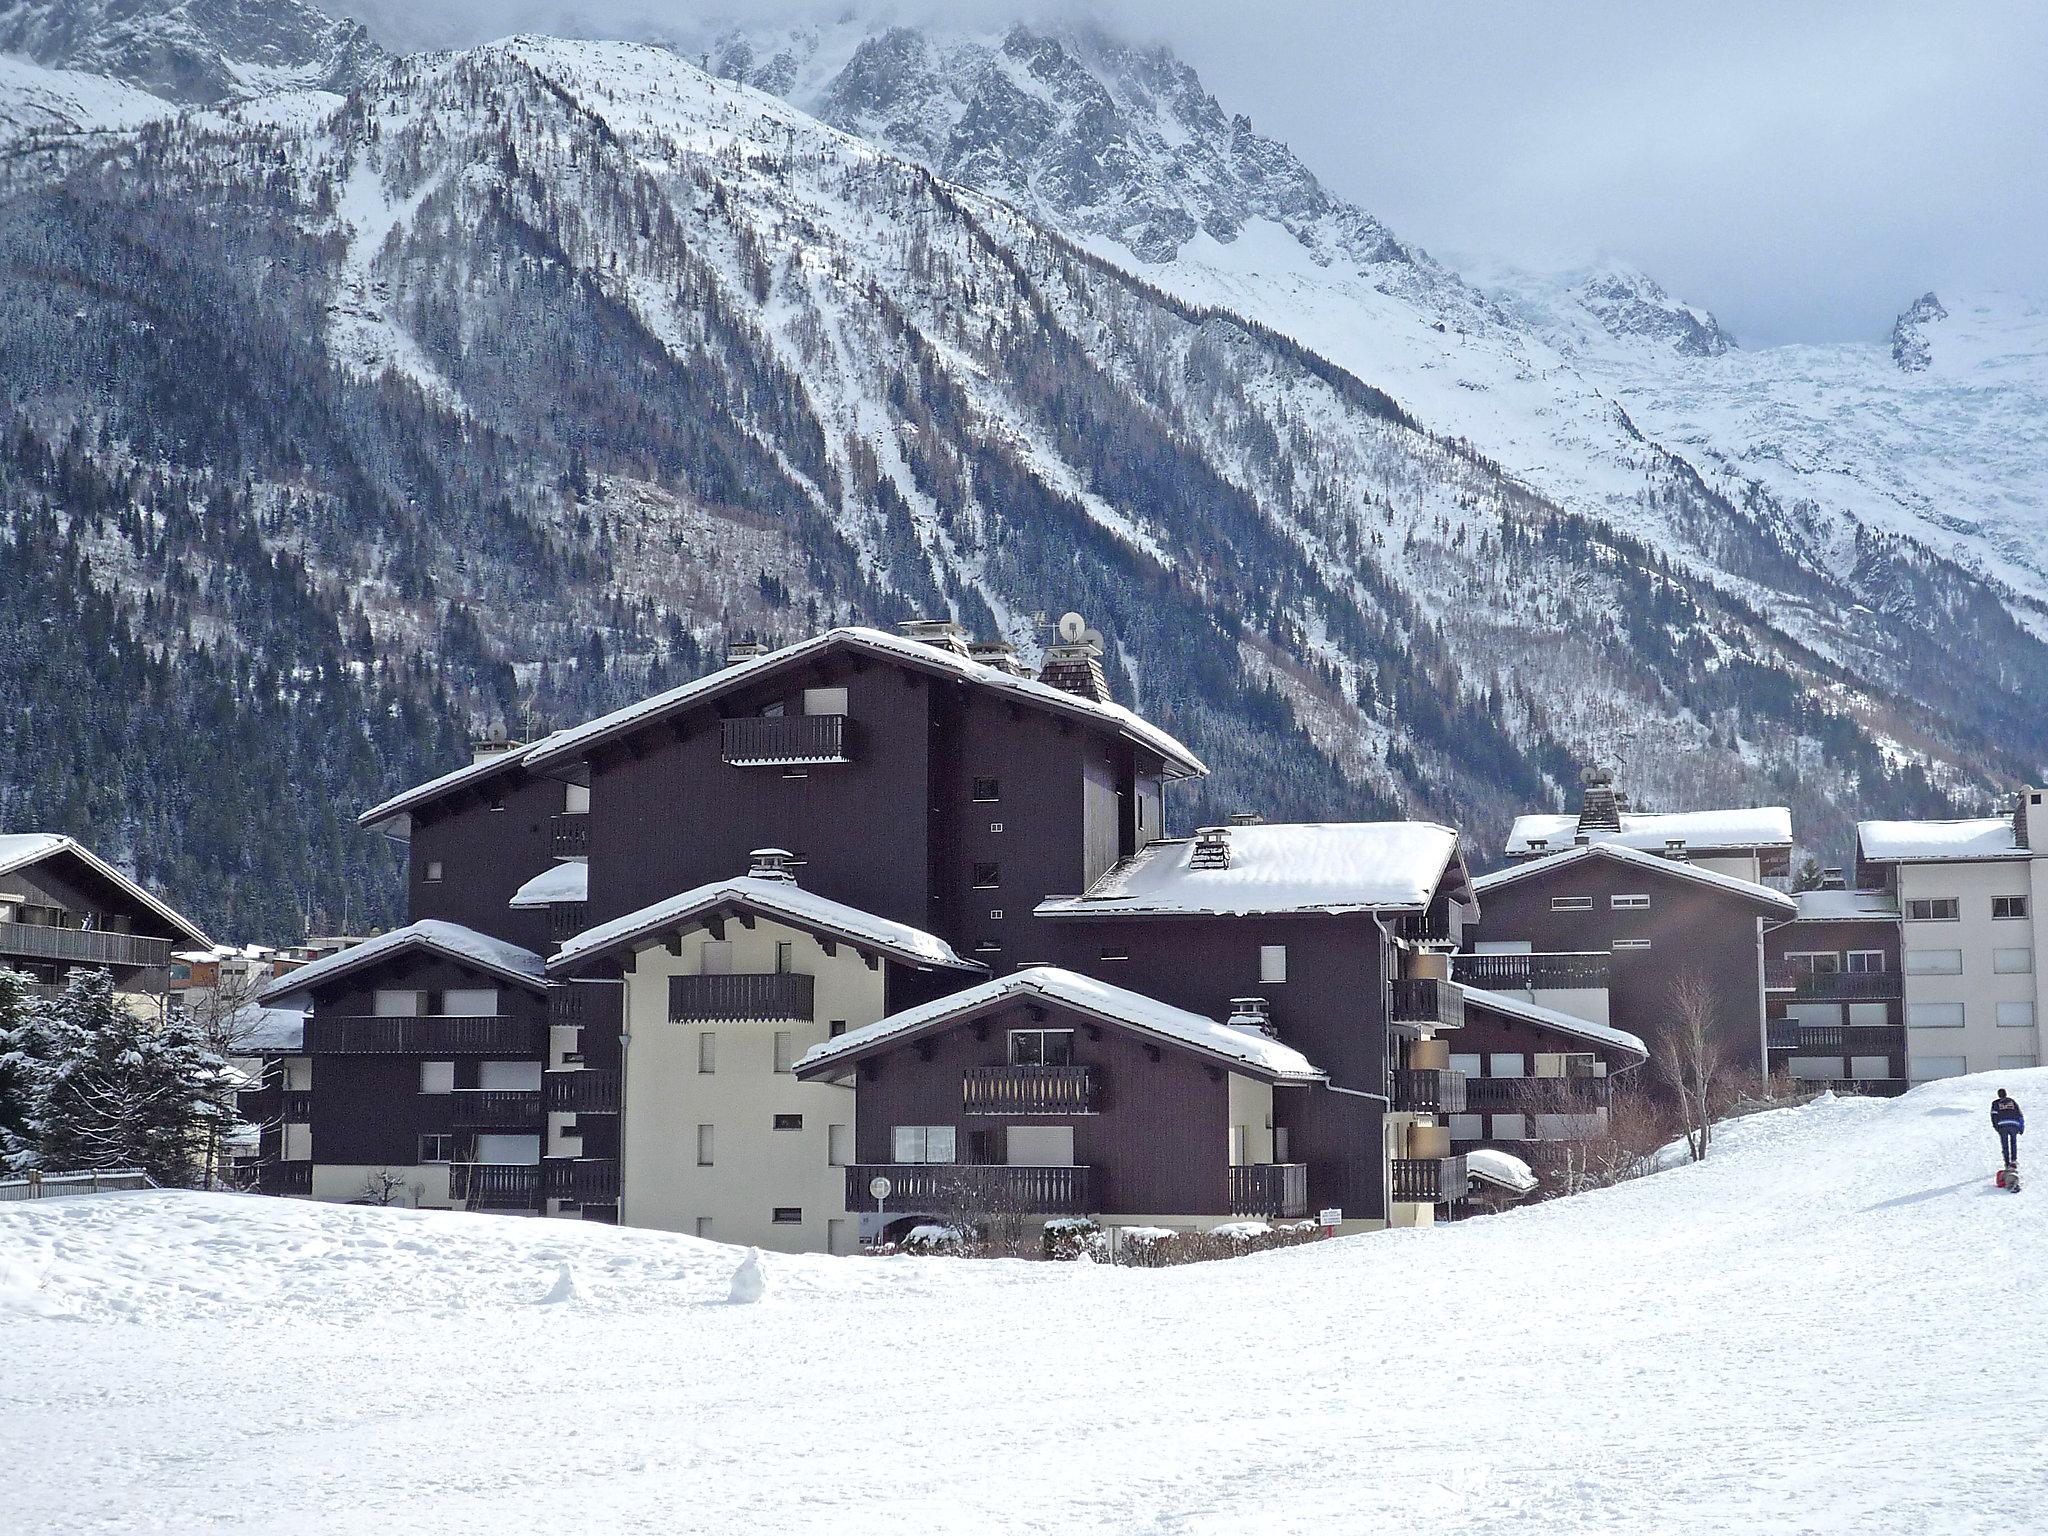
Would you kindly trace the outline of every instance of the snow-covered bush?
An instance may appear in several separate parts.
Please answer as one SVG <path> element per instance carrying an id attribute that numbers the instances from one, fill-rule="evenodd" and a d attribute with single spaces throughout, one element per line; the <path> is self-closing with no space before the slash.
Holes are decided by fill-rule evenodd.
<path id="1" fill-rule="evenodd" d="M 902 1239 L 899 1246 L 902 1252 L 931 1256 L 940 1255 L 962 1256 L 969 1252 L 975 1242 L 975 1236 L 969 1229 L 949 1224 L 924 1224 L 912 1228 Z"/>
<path id="2" fill-rule="evenodd" d="M 1225 1223 L 1205 1232 L 1182 1232 L 1156 1227 L 1126 1227 L 1118 1230 L 1112 1256 L 1114 1262 L 1131 1267 L 1161 1267 L 1229 1258 L 1270 1249 L 1289 1247 L 1319 1240 L 1323 1230 L 1312 1222 L 1269 1224 L 1258 1220 Z"/>
<path id="3" fill-rule="evenodd" d="M 1100 1261 L 1108 1256 L 1108 1238 L 1097 1222 L 1083 1216 L 1050 1219 L 1045 1225 L 1042 1241 L 1042 1252 L 1046 1259 L 1058 1261 L 1073 1261 L 1085 1258 Z"/>

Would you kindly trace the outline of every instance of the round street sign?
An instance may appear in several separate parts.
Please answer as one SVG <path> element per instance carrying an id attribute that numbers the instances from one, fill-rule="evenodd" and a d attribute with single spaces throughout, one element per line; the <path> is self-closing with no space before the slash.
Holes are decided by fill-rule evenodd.
<path id="1" fill-rule="evenodd" d="M 869 1181 L 868 1190 L 871 1196 L 878 1201 L 886 1199 L 892 1191 L 891 1181 L 885 1176 L 878 1175 Z"/>

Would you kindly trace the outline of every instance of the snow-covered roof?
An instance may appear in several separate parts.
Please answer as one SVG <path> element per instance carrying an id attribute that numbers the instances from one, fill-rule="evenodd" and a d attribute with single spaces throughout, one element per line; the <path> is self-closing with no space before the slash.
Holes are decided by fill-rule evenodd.
<path id="1" fill-rule="evenodd" d="M 1862 859 L 1879 862 L 1961 861 L 2028 858 L 2031 851 L 2018 845 L 2011 817 L 1997 816 L 1954 820 L 1886 821 L 1860 821 L 1857 826 L 1857 841 Z"/>
<path id="2" fill-rule="evenodd" d="M 550 970 L 565 971 L 619 948 L 634 947 L 722 908 L 740 907 L 857 946 L 869 947 L 909 964 L 979 971 L 987 969 L 980 962 L 961 957 L 942 937 L 804 890 L 794 882 L 749 875 L 703 885 L 583 931 L 567 941 L 547 963 Z"/>
<path id="3" fill-rule="evenodd" d="M 526 762 L 537 768 L 567 762 L 602 741 L 834 649 L 849 648 L 966 681 L 1057 712 L 1097 720 L 1159 755 L 1170 769 L 1185 777 L 1207 774 L 1207 767 L 1179 740 L 1118 703 L 1093 701 L 1027 677 L 1020 677 L 927 643 L 864 627 L 839 627 L 721 670 L 555 734 L 526 751 Z"/>
<path id="4" fill-rule="evenodd" d="M 228 1023 L 227 1035 L 235 1052 L 247 1054 L 292 1054 L 302 1049 L 305 1014 L 303 1010 L 272 1007 L 253 1002 L 239 1010 Z"/>
<path id="5" fill-rule="evenodd" d="M 1622 812 L 1620 831 L 1593 829 L 1588 832 L 1589 840 L 1661 852 L 1671 840 L 1683 840 L 1691 853 L 1708 853 L 1760 847 L 1790 847 L 1792 840 L 1791 814 L 1787 807 L 1767 807 L 1663 813 Z M 1545 814 L 1520 815 L 1513 824 L 1504 852 L 1512 858 L 1573 847 L 1579 832 L 1579 818 L 1572 814 Z M 1547 845 L 1540 850 L 1531 845 L 1542 839 Z"/>
<path id="6" fill-rule="evenodd" d="M 588 865 L 585 859 L 573 859 L 556 863 L 525 882 L 509 900 L 508 906 L 517 909 L 539 908 L 557 904 L 581 903 L 587 901 L 588 883 Z"/>
<path id="7" fill-rule="evenodd" d="M 1540 1181 L 1527 1162 L 1509 1153 L 1497 1149 L 1481 1147 L 1464 1153 L 1468 1176 L 1490 1183 L 1516 1194 L 1532 1193 L 1538 1186 Z"/>
<path id="8" fill-rule="evenodd" d="M 1794 897 L 1799 909 L 1798 922 L 1815 922 L 1879 920 L 1898 917 L 1900 913 L 1896 896 L 1884 891 L 1814 890 L 1796 893 Z"/>
<path id="9" fill-rule="evenodd" d="M 270 1002 L 300 994 L 410 949 L 423 948 L 500 977 L 537 988 L 545 985 L 543 958 L 536 953 L 468 927 L 436 919 L 426 919 L 387 932 L 275 978 L 258 995 L 258 1002 Z"/>
<path id="10" fill-rule="evenodd" d="M 1639 1037 L 1629 1032 L 1520 999 L 1512 995 L 1464 985 L 1463 990 L 1466 1009 L 1481 1008 L 1506 1015 L 1515 1019 L 1611 1049 L 1634 1055 L 1639 1063 L 1648 1059 L 1647 1047 Z"/>
<path id="11" fill-rule="evenodd" d="M 982 1010 L 1023 998 L 1041 998 L 1109 1024 L 1117 1025 L 1221 1059 L 1233 1069 L 1271 1081 L 1302 1082 L 1320 1081 L 1326 1075 L 1297 1050 L 1262 1032 L 1230 1026 L 1127 989 L 1060 968 L 1039 965 L 994 978 L 932 1002 L 905 1010 L 812 1047 L 795 1065 L 798 1075 L 814 1075 L 843 1064 L 871 1049 Z"/>
<path id="12" fill-rule="evenodd" d="M 210 948 L 212 941 L 195 924 L 126 875 L 68 835 L 35 833 L 31 834 L 0 834 L 0 876 L 39 862 L 60 852 L 76 857 L 100 875 L 109 880 L 175 930 L 177 936 L 194 945 Z"/>
<path id="13" fill-rule="evenodd" d="M 1040 916 L 1225 915 L 1425 909 L 1458 855 L 1458 833 L 1432 822 L 1401 822 L 1231 825 L 1227 830 L 1229 857 L 1227 868 L 1195 868 L 1195 839 L 1155 842 L 1113 866 L 1082 896 L 1049 898 L 1035 909 Z"/>
<path id="14" fill-rule="evenodd" d="M 1482 896 L 1488 891 L 1552 872 L 1584 859 L 1597 857 L 1619 861 L 1647 871 L 1714 887 L 1765 906 L 1782 918 L 1796 917 L 1798 906 L 1789 895 L 1764 885 L 1702 868 L 1687 860 L 1670 858 L 1611 842 L 1572 848 L 1560 853 L 1529 859 L 1480 877 L 1473 882 L 1474 890 Z"/>
<path id="15" fill-rule="evenodd" d="M 524 765 L 534 755 L 565 732 L 556 732 L 533 743 L 489 755 L 414 786 L 359 814 L 356 824 L 362 829 L 373 829 L 384 823 L 393 821 L 453 790 L 478 783 L 516 766 Z"/>

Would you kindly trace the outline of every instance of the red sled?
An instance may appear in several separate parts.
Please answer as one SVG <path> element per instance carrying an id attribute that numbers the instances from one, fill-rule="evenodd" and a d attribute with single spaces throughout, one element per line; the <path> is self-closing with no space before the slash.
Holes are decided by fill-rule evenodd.
<path id="1" fill-rule="evenodd" d="M 2020 1188 L 2020 1177 L 2018 1169 L 2000 1169 L 1996 1175 L 1996 1184 L 1998 1188 L 2014 1192 L 2018 1192 Z"/>

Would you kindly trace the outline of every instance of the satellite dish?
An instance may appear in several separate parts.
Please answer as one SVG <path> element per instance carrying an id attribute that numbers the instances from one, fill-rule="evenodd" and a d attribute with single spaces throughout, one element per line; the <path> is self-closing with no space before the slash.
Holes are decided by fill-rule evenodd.
<path id="1" fill-rule="evenodd" d="M 1078 612 L 1068 611 L 1061 616 L 1058 622 L 1058 632 L 1062 641 L 1071 644 L 1081 642 L 1087 628 L 1086 621 Z"/>
<path id="2" fill-rule="evenodd" d="M 1091 627 L 1085 629 L 1081 637 L 1082 641 L 1099 649 L 1103 648 L 1105 644 L 1103 636 L 1099 629 Z"/>

